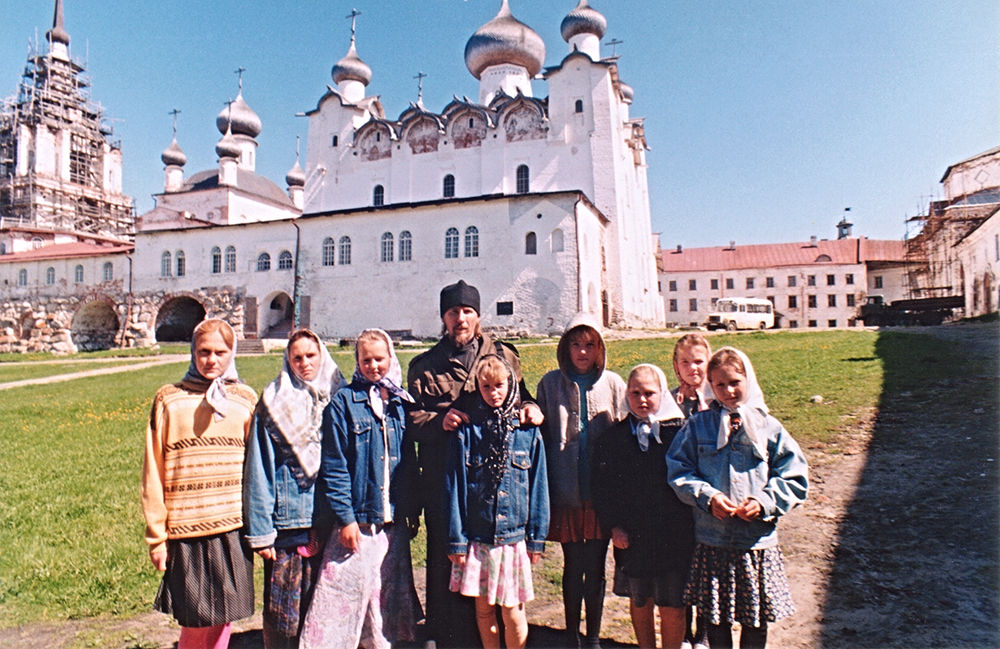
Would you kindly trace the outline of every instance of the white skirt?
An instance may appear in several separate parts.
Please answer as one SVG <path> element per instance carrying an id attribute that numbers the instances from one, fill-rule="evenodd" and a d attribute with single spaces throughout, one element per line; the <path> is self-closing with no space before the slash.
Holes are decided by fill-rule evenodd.
<path id="1" fill-rule="evenodd" d="M 530 559 L 526 548 L 526 544 L 523 540 L 515 544 L 507 545 L 491 545 L 474 541 L 470 542 L 465 564 L 452 564 L 450 590 L 466 596 L 477 597 L 485 596 L 490 604 L 512 607 L 534 599 Z"/>

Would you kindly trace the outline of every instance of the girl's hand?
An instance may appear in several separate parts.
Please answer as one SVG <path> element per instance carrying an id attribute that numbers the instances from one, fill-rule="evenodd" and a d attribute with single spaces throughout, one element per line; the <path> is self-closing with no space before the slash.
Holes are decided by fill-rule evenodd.
<path id="1" fill-rule="evenodd" d="M 348 525 L 342 528 L 339 533 L 339 541 L 343 547 L 353 552 L 358 550 L 360 543 L 360 532 L 358 524 L 356 522 Z"/>
<path id="2" fill-rule="evenodd" d="M 467 423 L 470 421 L 468 415 L 456 409 L 452 408 L 444 415 L 442 422 L 442 429 L 447 432 L 453 432 L 459 428 L 463 423 Z"/>
<path id="3" fill-rule="evenodd" d="M 710 502 L 709 510 L 717 519 L 724 520 L 731 517 L 736 513 L 738 508 L 736 504 L 723 494 L 719 493 L 714 496 Z"/>
<path id="4" fill-rule="evenodd" d="M 627 533 L 619 527 L 612 528 L 612 542 L 615 548 L 621 549 L 623 550 L 629 548 L 629 538 Z"/>
<path id="5" fill-rule="evenodd" d="M 539 552 L 528 552 L 530 564 L 533 565 L 537 564 L 540 560 L 543 554 Z"/>
<path id="6" fill-rule="evenodd" d="M 167 569 L 168 559 L 169 557 L 168 552 L 165 548 L 160 550 L 154 551 L 151 550 L 149 555 L 152 563 L 157 571 L 163 572 Z"/>
<path id="7" fill-rule="evenodd" d="M 740 518 L 748 522 L 759 518 L 762 512 L 760 502 L 752 498 L 747 498 L 744 502 L 740 504 L 735 513 Z"/>
<path id="8" fill-rule="evenodd" d="M 449 559 L 454 565 L 464 566 L 466 562 L 467 555 L 463 554 L 449 554 Z"/>
<path id="9" fill-rule="evenodd" d="M 272 547 L 257 549 L 256 552 L 264 559 L 272 561 L 275 560 L 275 552 L 273 546 Z"/>
<path id="10" fill-rule="evenodd" d="M 544 421 L 544 415 L 538 406 L 533 403 L 526 403 L 520 412 L 520 422 L 522 425 L 527 424 L 533 426 L 540 426 Z"/>

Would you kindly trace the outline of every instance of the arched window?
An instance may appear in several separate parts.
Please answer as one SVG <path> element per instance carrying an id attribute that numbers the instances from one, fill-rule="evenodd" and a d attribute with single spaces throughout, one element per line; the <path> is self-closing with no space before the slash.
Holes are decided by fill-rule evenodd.
<path id="1" fill-rule="evenodd" d="M 161 255 L 161 277 L 170 277 L 172 268 L 172 259 L 170 251 L 164 251 Z"/>
<path id="2" fill-rule="evenodd" d="M 30 240 L 32 249 L 40 249 L 43 245 L 43 239 L 40 237 L 34 237 Z"/>
<path id="3" fill-rule="evenodd" d="M 220 248 L 216 246 L 211 249 L 211 271 L 214 275 L 222 272 L 222 253 Z"/>
<path id="4" fill-rule="evenodd" d="M 410 231 L 402 231 L 399 236 L 399 261 L 411 261 L 412 257 L 412 237 Z"/>
<path id="5" fill-rule="evenodd" d="M 521 165 L 517 167 L 516 174 L 516 194 L 525 194 L 529 192 L 530 186 L 530 176 L 529 167 L 526 165 Z"/>
<path id="6" fill-rule="evenodd" d="M 103 264 L 103 281 L 108 282 L 113 280 L 113 262 L 107 262 Z"/>
<path id="7" fill-rule="evenodd" d="M 74 269 L 74 281 L 77 283 L 82 283 L 84 280 L 84 269 L 82 265 L 76 265 Z"/>
<path id="8" fill-rule="evenodd" d="M 293 267 L 293 256 L 289 251 L 285 250 L 279 253 L 278 262 L 278 270 L 291 270 Z"/>
<path id="9" fill-rule="evenodd" d="M 351 240 L 349 236 L 344 236 L 339 239 L 338 246 L 338 265 L 351 265 Z"/>
<path id="10" fill-rule="evenodd" d="M 446 198 L 455 197 L 455 179 L 453 174 L 447 174 L 443 180 L 443 196 Z"/>
<path id="11" fill-rule="evenodd" d="M 271 267 L 271 260 L 270 256 L 267 252 L 259 253 L 256 264 L 256 272 L 262 272 L 269 271 Z"/>
<path id="12" fill-rule="evenodd" d="M 464 255 L 466 258 L 479 256 L 479 236 L 478 229 L 474 226 L 469 226 L 465 231 L 465 242 Z"/>
<path id="13" fill-rule="evenodd" d="M 18 286 L 22 287 L 27 286 L 28 280 L 27 269 L 21 269 L 18 273 Z"/>
<path id="14" fill-rule="evenodd" d="M 175 258 L 176 276 L 181 277 L 185 276 L 186 272 L 186 260 L 184 252 L 182 250 L 178 250 L 175 254 Z"/>
<path id="15" fill-rule="evenodd" d="M 533 232 L 527 232 L 525 239 L 525 255 L 537 255 L 537 235 Z"/>
<path id="16" fill-rule="evenodd" d="M 228 273 L 235 273 L 237 262 L 236 249 L 232 246 L 228 246 L 225 250 L 225 263 L 224 270 Z"/>
<path id="17" fill-rule="evenodd" d="M 384 187 L 381 185 L 375 185 L 373 192 L 373 206 L 380 206 L 384 205 Z"/>
<path id="18" fill-rule="evenodd" d="M 582 100 L 578 99 L 575 103 L 575 112 L 578 113 L 583 113 L 584 111 L 584 105 Z"/>
<path id="19" fill-rule="evenodd" d="M 564 251 L 564 235 L 562 230 L 557 228 L 558 229 L 553 230 L 551 236 L 551 249 L 553 253 Z"/>
<path id="20" fill-rule="evenodd" d="M 394 258 L 394 240 L 393 235 L 389 232 L 385 232 L 381 237 L 381 262 L 392 262 Z"/>
<path id="21" fill-rule="evenodd" d="M 55 271 L 54 267 L 49 267 L 46 269 L 45 280 L 46 285 L 54 285 L 55 281 Z"/>
<path id="22" fill-rule="evenodd" d="M 335 262 L 335 257 L 336 247 L 333 238 L 328 237 L 324 239 L 322 246 L 322 266 L 334 266 Z"/>
<path id="23" fill-rule="evenodd" d="M 452 227 L 447 229 L 445 237 L 445 259 L 459 258 L 459 232 L 457 228 Z"/>

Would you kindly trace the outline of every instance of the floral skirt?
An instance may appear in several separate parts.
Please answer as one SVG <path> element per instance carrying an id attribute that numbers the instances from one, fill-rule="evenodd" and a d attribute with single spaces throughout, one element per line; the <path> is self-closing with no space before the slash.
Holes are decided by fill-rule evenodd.
<path id="1" fill-rule="evenodd" d="M 698 543 L 695 549 L 684 601 L 697 607 L 699 614 L 713 625 L 736 622 L 754 627 L 790 616 L 795 610 L 784 568 L 783 556 L 778 546 L 757 550 L 746 550 L 714 547 Z"/>
<path id="2" fill-rule="evenodd" d="M 322 556 L 302 557 L 294 546 L 290 548 L 274 547 L 276 558 L 272 561 L 264 560 L 264 601 L 263 618 L 270 630 L 287 638 L 297 638 L 300 632 L 312 597 L 313 587 L 321 566 Z"/>
<path id="3" fill-rule="evenodd" d="M 534 599 L 530 559 L 526 548 L 526 544 L 523 540 L 515 544 L 507 545 L 491 545 L 474 541 L 470 542 L 465 564 L 453 564 L 451 573 L 450 590 L 466 596 L 475 597 L 485 596 L 490 604 L 512 607 Z"/>

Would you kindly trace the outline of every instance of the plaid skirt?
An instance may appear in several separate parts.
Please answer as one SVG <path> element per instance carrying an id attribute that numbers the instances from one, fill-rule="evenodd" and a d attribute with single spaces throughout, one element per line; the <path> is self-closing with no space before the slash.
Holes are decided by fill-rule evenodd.
<path id="1" fill-rule="evenodd" d="M 172 615 L 182 627 L 200 628 L 220 625 L 252 616 L 254 612 L 253 552 L 241 542 L 239 529 L 228 532 L 200 538 L 168 540 L 169 560 L 154 605 L 155 610 Z"/>
<path id="2" fill-rule="evenodd" d="M 736 622 L 758 628 L 762 622 L 771 623 L 792 615 L 795 610 L 784 568 L 783 556 L 778 546 L 757 550 L 747 550 L 715 547 L 697 543 L 695 550 L 685 595 L 685 603 L 696 606 L 700 615 L 713 625 Z"/>

